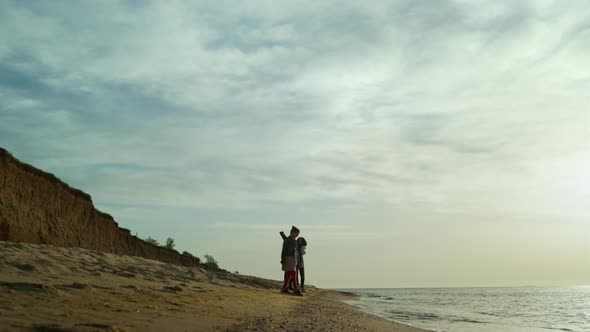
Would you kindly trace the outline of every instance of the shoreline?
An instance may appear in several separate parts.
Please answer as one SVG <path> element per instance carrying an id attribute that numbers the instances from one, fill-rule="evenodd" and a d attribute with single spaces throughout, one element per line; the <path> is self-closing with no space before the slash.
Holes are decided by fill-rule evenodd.
<path id="1" fill-rule="evenodd" d="M 377 331 L 424 332 L 424 330 L 397 323 L 363 311 L 343 301 L 356 297 L 355 295 L 310 287 L 303 298 L 279 293 L 280 281 L 191 267 L 173 265 L 138 257 L 122 256 L 79 248 L 69 248 L 0 241 L 0 310 L 0 330 L 23 331 L 102 331 L 335 331 Z"/>
<path id="2" fill-rule="evenodd" d="M 408 323 L 398 321 L 391 319 L 370 311 L 366 310 L 361 307 L 351 303 L 348 302 L 351 301 L 358 301 L 363 296 L 349 292 L 342 292 L 347 294 L 349 294 L 353 297 L 355 297 L 355 300 L 347 300 L 343 302 L 345 303 L 360 311 L 374 316 L 394 323 L 400 325 L 415 329 L 418 331 L 431 332 L 436 332 L 436 330 L 432 330 L 414 326 Z M 341 292 L 339 291 L 335 290 L 337 291 L 335 292 Z"/>
<path id="3" fill-rule="evenodd" d="M 408 323 L 397 321 L 363 309 L 361 307 L 348 302 L 351 301 L 359 301 L 362 297 L 361 295 L 351 292 L 347 291 L 343 291 L 335 289 L 327 289 L 327 290 L 343 294 L 344 296 L 354 298 L 354 300 L 350 299 L 343 300 L 343 302 L 357 310 L 387 321 L 395 323 L 395 324 L 405 326 L 414 329 L 418 331 L 432 332 L 436 332 L 436 330 L 432 330 L 414 326 Z"/>
<path id="4" fill-rule="evenodd" d="M 356 294 L 339 292 L 334 290 L 316 289 L 312 297 L 308 297 L 301 307 L 294 310 L 300 315 L 294 316 L 290 314 L 253 320 L 227 329 L 228 332 L 247 331 L 363 331 L 388 332 L 432 332 L 387 319 L 364 311 L 357 307 L 344 302 L 351 298 L 359 298 Z"/>

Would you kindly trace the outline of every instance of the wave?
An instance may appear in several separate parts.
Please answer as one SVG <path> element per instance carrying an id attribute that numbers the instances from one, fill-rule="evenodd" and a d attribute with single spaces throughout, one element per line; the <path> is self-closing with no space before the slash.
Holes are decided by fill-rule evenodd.
<path id="1" fill-rule="evenodd" d="M 458 322 L 474 323 L 477 324 L 487 324 L 491 322 L 480 321 L 472 319 L 466 318 L 459 318 L 457 319 L 450 319 L 451 321 Z"/>
<path id="2" fill-rule="evenodd" d="M 496 314 L 498 313 L 482 312 L 475 312 L 478 314 L 490 316 L 497 317 L 507 317 L 506 315 Z"/>
<path id="3" fill-rule="evenodd" d="M 385 300 L 394 300 L 394 298 L 389 296 L 385 296 L 373 293 L 369 293 L 362 296 L 369 298 L 375 298 Z"/>

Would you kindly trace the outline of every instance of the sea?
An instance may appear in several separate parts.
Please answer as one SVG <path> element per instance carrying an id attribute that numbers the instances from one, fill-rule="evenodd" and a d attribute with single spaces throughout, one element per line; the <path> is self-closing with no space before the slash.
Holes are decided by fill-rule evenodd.
<path id="1" fill-rule="evenodd" d="M 433 331 L 450 332 L 536 332 L 562 331 L 585 332 L 590 331 L 590 286 L 580 286 L 578 287 L 550 287 L 494 288 L 432 288 L 410 289 L 339 289 L 359 295 L 358 300 L 345 302 L 358 307 L 362 310 L 393 321 Z"/>

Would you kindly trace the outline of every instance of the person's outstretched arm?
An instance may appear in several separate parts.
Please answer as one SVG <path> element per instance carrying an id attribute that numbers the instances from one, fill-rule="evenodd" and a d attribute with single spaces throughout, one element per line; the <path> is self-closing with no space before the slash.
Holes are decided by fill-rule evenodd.
<path id="1" fill-rule="evenodd" d="M 280 231 L 280 234 L 283 240 L 285 240 L 287 237 L 283 231 Z"/>

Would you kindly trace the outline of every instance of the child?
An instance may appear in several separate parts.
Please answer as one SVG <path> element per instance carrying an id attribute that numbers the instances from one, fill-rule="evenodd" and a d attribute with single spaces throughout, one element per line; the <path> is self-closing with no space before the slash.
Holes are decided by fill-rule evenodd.
<path id="1" fill-rule="evenodd" d="M 300 237 L 297 239 L 298 251 L 299 249 L 299 254 L 298 258 L 299 258 L 297 266 L 297 271 L 300 278 L 300 282 L 299 284 L 301 292 L 305 292 L 304 286 L 305 280 L 304 264 L 303 255 L 306 255 L 305 254 L 307 243 L 305 239 L 306 238 Z"/>
<path id="2" fill-rule="evenodd" d="M 294 226 L 293 225 L 290 232 L 290 236 L 285 238 L 283 242 L 281 257 L 282 270 L 286 272 L 284 278 L 284 283 L 282 288 L 281 293 L 288 293 L 288 289 L 289 283 L 292 279 L 294 285 L 295 291 L 293 295 L 302 296 L 302 294 L 298 287 L 296 274 L 298 258 L 298 248 L 296 239 L 301 231 Z"/>

